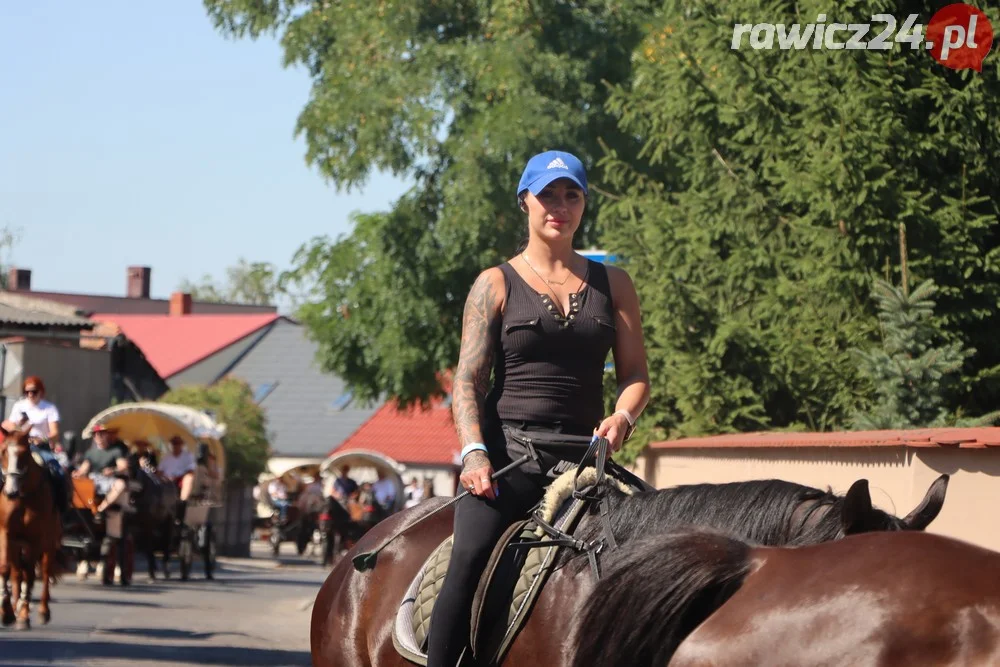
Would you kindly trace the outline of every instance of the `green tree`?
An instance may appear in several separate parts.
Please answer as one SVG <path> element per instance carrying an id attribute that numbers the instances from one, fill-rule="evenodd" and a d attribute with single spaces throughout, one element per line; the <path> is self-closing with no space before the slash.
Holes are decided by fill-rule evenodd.
<path id="1" fill-rule="evenodd" d="M 479 271 L 510 256 L 526 229 L 513 192 L 526 159 L 536 152 L 557 147 L 572 151 L 591 166 L 602 151 L 601 142 L 626 152 L 629 144 L 605 109 L 609 85 L 629 80 L 632 51 L 655 4 L 651 0 L 562 2 L 558 0 L 524 2 L 473 0 L 338 2 L 204 0 L 210 18 L 225 35 L 256 37 L 265 33 L 280 35 L 286 63 L 304 66 L 314 79 L 310 98 L 296 125 L 307 144 L 307 160 L 342 190 L 361 186 L 373 169 L 411 178 L 415 185 L 385 212 L 355 217 L 353 233 L 340 239 L 315 238 L 303 246 L 281 284 L 308 302 L 297 313 L 319 345 L 322 367 L 345 378 L 362 400 L 389 393 L 407 404 L 439 393 L 438 374 L 456 364 L 464 297 Z M 592 243 L 599 198 L 594 197 L 579 241 Z M 599 187 L 601 170 L 593 168 L 590 177 Z"/>
<path id="2" fill-rule="evenodd" d="M 933 298 L 938 291 L 932 280 L 921 282 L 911 293 L 906 287 L 906 281 L 898 288 L 882 278 L 876 278 L 871 296 L 878 304 L 883 333 L 882 345 L 854 351 L 858 359 L 861 374 L 871 382 L 875 389 L 876 399 L 871 407 L 857 412 L 853 415 L 853 426 L 858 429 L 896 429 L 945 425 L 949 417 L 945 402 L 945 384 L 962 366 L 964 360 L 972 352 L 963 350 L 960 343 L 939 344 L 940 336 L 932 321 L 935 303 Z"/>
<path id="3" fill-rule="evenodd" d="M 181 291 L 190 293 L 195 301 L 220 302 L 257 305 L 270 305 L 274 303 L 279 293 L 277 272 L 273 264 L 265 262 L 249 262 L 241 257 L 237 264 L 226 269 L 226 280 L 224 284 L 217 283 L 211 275 L 205 274 L 199 283 L 184 279 L 179 287 Z"/>
<path id="4" fill-rule="evenodd" d="M 950 70 L 935 63 L 924 50 L 893 42 L 891 50 L 791 50 L 730 48 L 736 23 L 808 23 L 830 10 L 829 3 L 666 0 L 657 21 L 637 49 L 633 78 L 616 86 L 608 103 L 624 131 L 641 143 L 637 157 L 611 150 L 602 164 L 614 200 L 600 211 L 604 246 L 627 260 L 642 300 L 654 395 L 644 421 L 650 438 L 765 429 L 841 429 L 855 411 L 870 403 L 869 389 L 849 351 L 878 338 L 878 320 L 869 293 L 873 275 L 895 257 L 895 225 L 905 222 L 915 249 L 912 270 L 940 287 L 934 319 L 948 344 L 957 342 L 980 351 L 964 368 L 963 383 L 947 408 L 979 412 L 1000 398 L 993 374 L 1000 363 L 1000 345 L 990 331 L 1000 323 L 1000 227 L 1000 165 L 992 158 L 1000 148 L 1000 59 L 992 57 L 982 73 Z M 929 2 L 840 3 L 830 21 L 858 22 L 879 11 L 930 18 L 935 9 Z"/>
<path id="5" fill-rule="evenodd" d="M 253 392 L 245 382 L 234 378 L 226 378 L 211 386 L 190 385 L 171 390 L 159 399 L 161 402 L 178 404 L 213 412 L 217 421 L 226 425 L 227 431 L 223 442 L 226 453 L 226 479 L 237 483 L 254 484 L 259 474 L 266 469 L 269 452 L 266 416 L 263 410 L 253 401 Z"/>
<path id="6" fill-rule="evenodd" d="M 226 302 L 225 288 L 218 285 L 213 277 L 209 274 L 204 274 L 198 284 L 188 279 L 182 280 L 178 287 L 179 291 L 191 294 L 194 301 L 218 303 Z"/>

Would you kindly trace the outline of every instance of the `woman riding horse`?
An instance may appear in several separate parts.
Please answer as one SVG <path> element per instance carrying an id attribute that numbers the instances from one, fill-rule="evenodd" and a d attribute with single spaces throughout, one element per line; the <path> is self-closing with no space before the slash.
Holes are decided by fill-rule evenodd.
<path id="1" fill-rule="evenodd" d="M 45 469 L 50 477 L 52 490 L 58 511 L 63 513 L 68 507 L 69 493 L 64 469 L 68 461 L 59 444 L 60 426 L 60 416 L 57 406 L 45 398 L 46 392 L 44 383 L 40 377 L 32 375 L 25 378 L 22 384 L 22 392 L 25 396 L 13 404 L 7 420 L 2 423 L 2 428 L 9 432 L 17 430 L 26 432 L 33 452 L 43 459 Z"/>
<path id="2" fill-rule="evenodd" d="M 528 240 L 510 261 L 482 272 L 472 287 L 466 301 L 459 361 L 453 389 L 453 411 L 462 449 L 461 485 L 471 492 L 456 504 L 454 523 L 454 541 L 450 565 L 432 615 L 427 667 L 453 667 L 466 647 L 473 595 L 492 549 L 506 528 L 540 500 L 550 479 L 545 473 L 560 461 L 552 457 L 514 469 L 494 482 L 492 474 L 525 454 L 523 447 L 510 439 L 510 429 L 605 437 L 616 452 L 646 405 L 650 390 L 637 294 L 627 272 L 585 258 L 573 250 L 574 235 L 580 227 L 589 191 L 584 166 L 574 154 L 551 150 L 531 157 L 524 169 L 516 193 L 521 210 L 527 215 Z M 614 352 L 618 400 L 614 414 L 604 417 L 603 384 L 605 363 L 610 349 Z"/>

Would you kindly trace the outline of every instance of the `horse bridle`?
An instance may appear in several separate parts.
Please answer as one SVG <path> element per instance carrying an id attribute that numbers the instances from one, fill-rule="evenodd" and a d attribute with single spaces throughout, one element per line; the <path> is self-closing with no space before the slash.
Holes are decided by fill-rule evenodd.
<path id="1" fill-rule="evenodd" d="M 6 481 L 7 476 L 18 480 L 24 477 L 27 473 L 27 469 L 15 470 L 4 469 L 4 466 L 0 466 L 0 492 L 5 493 Z M 4 453 L 7 455 L 7 467 L 10 467 L 10 447 L 9 444 Z M 27 453 L 30 457 L 30 447 Z"/>

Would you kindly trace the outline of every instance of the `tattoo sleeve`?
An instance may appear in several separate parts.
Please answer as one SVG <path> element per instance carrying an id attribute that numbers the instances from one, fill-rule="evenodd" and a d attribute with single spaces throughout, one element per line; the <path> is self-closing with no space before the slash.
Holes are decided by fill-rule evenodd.
<path id="1" fill-rule="evenodd" d="M 463 461 L 463 472 L 467 472 L 477 470 L 486 467 L 490 465 L 490 460 L 486 454 L 479 450 L 475 450 L 467 455 Z"/>
<path id="2" fill-rule="evenodd" d="M 459 361 L 453 385 L 453 415 L 458 435 L 462 445 L 474 442 L 483 442 L 481 424 L 486 395 L 489 389 L 494 353 L 495 337 L 499 332 L 500 314 L 499 309 L 500 297 L 488 275 L 484 272 L 473 284 L 465 304 Z"/>

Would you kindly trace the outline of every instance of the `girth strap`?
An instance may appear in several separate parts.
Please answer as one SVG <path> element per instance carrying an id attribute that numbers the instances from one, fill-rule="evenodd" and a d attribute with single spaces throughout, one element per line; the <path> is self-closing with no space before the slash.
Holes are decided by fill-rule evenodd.
<path id="1" fill-rule="evenodd" d="M 508 545 L 508 548 L 541 548 L 557 546 L 566 546 L 586 553 L 596 582 L 600 577 L 600 571 L 597 556 L 604 547 L 604 541 L 588 543 L 576 538 L 544 521 L 537 510 L 532 515 L 532 520 L 551 539 L 514 542 Z"/>

